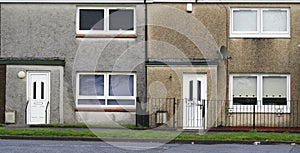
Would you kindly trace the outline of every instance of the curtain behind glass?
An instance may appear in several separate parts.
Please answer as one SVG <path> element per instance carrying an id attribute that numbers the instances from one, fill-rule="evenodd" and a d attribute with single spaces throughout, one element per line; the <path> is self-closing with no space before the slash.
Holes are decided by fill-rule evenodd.
<path id="1" fill-rule="evenodd" d="M 98 9 L 80 9 L 80 13 L 79 18 L 80 21 L 79 26 L 79 30 L 104 30 L 104 10 Z"/>
<path id="2" fill-rule="evenodd" d="M 110 75 L 109 78 L 109 96 L 134 96 L 134 77 L 133 75 Z"/>
<path id="3" fill-rule="evenodd" d="M 255 77 L 233 77 L 233 97 L 257 97 L 257 78 Z"/>
<path id="4" fill-rule="evenodd" d="M 254 32 L 258 31 L 257 28 L 257 10 L 234 10 L 233 13 L 233 30 L 234 32 L 245 31 Z"/>
<path id="5" fill-rule="evenodd" d="M 285 77 L 263 77 L 263 95 L 264 99 L 266 97 L 283 98 L 287 97 L 287 78 Z"/>
<path id="6" fill-rule="evenodd" d="M 79 95 L 82 96 L 104 96 L 104 75 L 80 75 L 79 79 Z"/>
<path id="7" fill-rule="evenodd" d="M 132 10 L 126 10 L 114 9 L 110 9 L 109 12 L 109 30 L 134 30 L 134 11 Z"/>
<path id="8" fill-rule="evenodd" d="M 287 31 L 287 11 L 285 10 L 263 10 L 263 32 L 269 32 L 267 31 L 274 32 L 283 32 Z"/>

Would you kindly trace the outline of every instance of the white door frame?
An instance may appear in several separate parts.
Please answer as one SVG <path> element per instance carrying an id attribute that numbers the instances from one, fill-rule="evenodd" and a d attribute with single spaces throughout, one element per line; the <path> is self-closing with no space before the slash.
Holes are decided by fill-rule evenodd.
<path id="1" fill-rule="evenodd" d="M 188 73 L 184 73 L 186 74 L 183 74 L 182 94 L 183 100 L 183 129 L 207 129 L 207 75 L 205 74 L 200 74 L 192 73 L 194 74 Z M 203 107 L 200 112 L 196 112 L 199 113 L 200 113 L 200 118 L 203 119 L 204 125 L 197 127 L 198 126 L 191 127 L 187 125 L 187 116 L 186 114 L 187 110 L 186 101 L 190 95 L 188 95 L 189 87 L 189 81 L 187 81 L 192 79 L 196 82 L 201 81 L 201 102 L 204 102 L 204 119 L 202 117 L 202 113 Z M 197 96 L 198 89 L 198 85 L 193 85 L 193 100 L 194 98 L 197 102 L 197 103 L 199 102 Z"/>
<path id="2" fill-rule="evenodd" d="M 26 90 L 27 104 L 26 124 L 46 124 L 50 122 L 50 84 L 51 86 L 50 77 L 50 72 L 48 71 L 28 71 L 27 74 Z M 45 81 L 47 82 L 46 86 L 47 90 L 45 90 L 45 95 L 44 95 L 46 99 L 40 101 L 43 101 L 43 105 L 44 109 L 47 109 L 45 114 L 45 110 L 40 111 L 40 113 L 43 113 L 44 117 L 47 118 L 47 122 L 45 118 L 43 121 L 41 121 L 33 122 L 31 116 L 32 118 L 32 106 L 34 105 L 32 102 L 32 94 L 30 90 L 31 90 L 32 80 L 32 76 L 34 76 L 35 75 L 46 75 Z"/>

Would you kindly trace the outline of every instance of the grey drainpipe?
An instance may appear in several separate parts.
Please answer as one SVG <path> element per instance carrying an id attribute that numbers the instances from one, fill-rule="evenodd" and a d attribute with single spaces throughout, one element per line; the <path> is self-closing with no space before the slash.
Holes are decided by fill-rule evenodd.
<path id="1" fill-rule="evenodd" d="M 145 10 L 144 15 L 145 40 L 144 45 L 145 49 L 144 66 L 144 70 L 145 84 L 144 97 L 136 98 L 140 100 L 138 102 L 137 100 L 136 111 L 136 125 L 141 124 L 144 126 L 149 127 L 149 116 L 148 112 L 145 111 L 148 109 L 142 110 L 141 104 L 142 105 L 146 105 L 147 108 L 147 70 L 146 61 L 148 61 L 148 52 L 147 47 L 148 41 L 147 43 L 148 38 L 148 34 L 147 19 L 147 0 L 144 0 L 144 4 Z"/>
<path id="2" fill-rule="evenodd" d="M 1 15 L 2 7 L 2 3 L 0 3 L 0 39 L 2 39 L 2 31 L 1 33 L 2 29 L 1 23 L 2 21 L 2 13 Z M 1 56 L 2 53 L 2 47 L 1 49 L 2 44 L 2 40 L 0 40 L 0 58 L 2 55 Z"/>
<path id="3" fill-rule="evenodd" d="M 145 96 L 144 101 L 146 104 L 146 108 L 147 106 L 147 86 L 148 88 L 147 81 L 147 70 L 146 61 L 148 61 L 148 19 L 147 17 L 148 13 L 146 0 L 144 0 L 145 8 L 145 62 L 144 60 L 145 68 Z M 148 115 L 150 114 L 146 115 L 147 118 L 148 116 L 148 120 L 147 127 L 149 127 L 149 119 Z M 147 113 L 149 112 L 144 112 Z"/>

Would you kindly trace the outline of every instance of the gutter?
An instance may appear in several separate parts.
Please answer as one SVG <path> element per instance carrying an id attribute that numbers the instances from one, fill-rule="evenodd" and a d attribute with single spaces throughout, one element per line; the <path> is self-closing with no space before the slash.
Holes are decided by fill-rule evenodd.
<path id="1" fill-rule="evenodd" d="M 0 3 L 48 3 L 65 4 L 63 3 L 78 4 L 83 3 L 83 4 L 87 3 L 92 4 L 123 4 L 121 3 L 125 4 L 127 3 L 129 4 L 133 3 L 138 4 L 142 4 L 145 2 L 142 0 L 0 0 Z"/>
<path id="2" fill-rule="evenodd" d="M 129 3 L 127 4 L 134 3 L 138 4 L 155 3 L 194 3 L 192 2 L 201 3 L 257 3 L 255 4 L 262 3 L 269 3 L 267 4 L 274 3 L 279 3 L 277 4 L 283 3 L 287 4 L 288 3 L 300 3 L 300 0 L 252 0 L 0 0 L 0 3 L 57 3 L 57 4 L 61 3 L 80 4 L 80 3 L 85 4 L 110 4 L 108 3 L 115 4 L 124 4 Z"/>
<path id="3" fill-rule="evenodd" d="M 43 140 L 64 141 L 86 141 L 95 142 L 93 141 L 102 142 L 143 142 L 156 143 L 177 144 L 242 144 L 255 145 L 256 142 L 259 142 L 260 145 L 267 145 L 286 144 L 295 144 L 295 142 L 291 141 L 273 141 L 265 140 L 261 141 L 249 140 L 188 140 L 172 139 L 174 140 L 167 139 L 163 139 L 143 138 L 108 138 L 88 137 L 76 137 L 62 136 L 64 137 L 58 136 L 22 136 L 15 135 L 17 136 L 0 136 L 0 139 L 6 139 L 27 140 Z"/>

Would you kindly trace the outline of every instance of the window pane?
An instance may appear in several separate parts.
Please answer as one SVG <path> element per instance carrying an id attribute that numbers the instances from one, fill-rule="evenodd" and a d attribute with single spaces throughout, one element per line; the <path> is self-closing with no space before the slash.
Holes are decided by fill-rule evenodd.
<path id="1" fill-rule="evenodd" d="M 135 101 L 133 100 L 108 100 L 108 105 L 135 105 Z"/>
<path id="2" fill-rule="evenodd" d="M 286 77 L 263 77 L 263 104 L 266 105 L 286 105 L 287 101 L 287 79 Z"/>
<path id="3" fill-rule="evenodd" d="M 134 76 L 132 75 L 110 75 L 109 78 L 109 96 L 134 96 Z"/>
<path id="4" fill-rule="evenodd" d="M 233 13 L 233 24 L 232 22 L 233 30 L 234 32 L 243 31 L 256 32 L 257 30 L 257 11 L 255 10 L 234 10 Z"/>
<path id="5" fill-rule="evenodd" d="M 79 95 L 83 96 L 104 96 L 104 75 L 80 75 L 79 82 Z"/>
<path id="6" fill-rule="evenodd" d="M 41 82 L 41 99 L 44 99 L 44 82 Z"/>
<path id="7" fill-rule="evenodd" d="M 34 82 L 33 85 L 33 99 L 36 99 L 36 91 L 37 93 L 36 89 L 36 85 L 37 87 L 36 82 Z"/>
<path id="8" fill-rule="evenodd" d="M 201 99 L 201 81 L 197 81 L 198 83 L 197 82 L 198 86 L 196 87 L 198 87 L 197 96 L 197 100 L 200 101 Z"/>
<path id="9" fill-rule="evenodd" d="M 233 77 L 233 96 L 236 97 L 257 97 L 257 78 L 255 77 Z"/>
<path id="10" fill-rule="evenodd" d="M 240 77 L 233 77 L 233 104 L 236 105 L 244 105 L 257 104 L 257 79 L 256 77 L 252 77 L 242 76 Z"/>
<path id="11" fill-rule="evenodd" d="M 104 10 L 94 9 L 80 9 L 79 24 L 79 30 L 104 30 Z"/>
<path id="12" fill-rule="evenodd" d="M 263 31 L 266 32 L 270 31 L 271 32 L 275 31 L 280 32 L 280 31 L 283 32 L 287 31 L 287 11 L 285 10 L 263 10 Z"/>
<path id="13" fill-rule="evenodd" d="M 103 99 L 78 99 L 78 105 L 105 105 L 105 100 Z"/>
<path id="14" fill-rule="evenodd" d="M 192 101 L 193 99 L 193 81 L 189 81 L 189 100 Z"/>
<path id="15" fill-rule="evenodd" d="M 132 10 L 126 10 L 114 9 L 110 9 L 109 12 L 109 30 L 134 30 L 134 11 Z"/>

